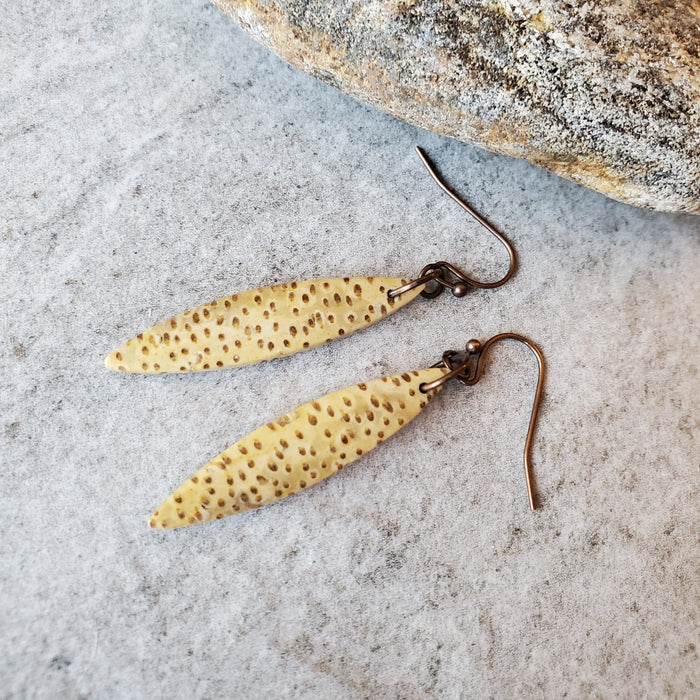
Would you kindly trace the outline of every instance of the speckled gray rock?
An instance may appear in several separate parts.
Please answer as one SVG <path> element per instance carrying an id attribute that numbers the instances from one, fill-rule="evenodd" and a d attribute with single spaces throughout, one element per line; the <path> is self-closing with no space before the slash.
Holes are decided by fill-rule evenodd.
<path id="1" fill-rule="evenodd" d="M 406 121 L 504 154 L 522 158 L 629 204 L 669 211 L 700 213 L 700 3 L 696 0 L 672 2 L 625 0 L 619 3 L 515 0 L 476 1 L 398 0 L 214 0 L 217 5 L 255 38 L 295 66 L 350 95 Z"/>

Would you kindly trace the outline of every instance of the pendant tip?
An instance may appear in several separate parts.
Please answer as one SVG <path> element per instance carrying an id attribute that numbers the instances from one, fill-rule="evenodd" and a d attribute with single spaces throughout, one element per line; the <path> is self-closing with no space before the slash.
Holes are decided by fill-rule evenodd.
<path id="1" fill-rule="evenodd" d="M 152 513 L 148 520 L 148 526 L 153 529 L 159 530 L 172 529 L 188 524 L 184 519 L 178 516 L 180 515 L 169 497 Z"/>
<path id="2" fill-rule="evenodd" d="M 212 519 L 208 510 L 194 506 L 186 501 L 184 504 L 182 497 L 175 492 L 169 495 L 158 507 L 151 515 L 147 521 L 150 528 L 158 530 L 166 530 L 182 528 L 205 521 Z"/>
<path id="3" fill-rule="evenodd" d="M 156 530 L 166 530 L 173 529 L 185 526 L 189 523 L 179 521 L 175 522 L 168 518 L 157 515 L 158 510 L 149 517 L 147 523 L 150 528 Z"/>
<path id="4" fill-rule="evenodd" d="M 129 342 L 122 345 L 107 355 L 104 359 L 104 365 L 106 369 L 116 372 L 131 373 L 145 373 L 146 368 L 135 354 L 134 350 Z"/>
<path id="5" fill-rule="evenodd" d="M 108 355 L 104 358 L 104 362 L 105 368 L 111 371 L 125 371 L 118 357 L 117 350 Z"/>

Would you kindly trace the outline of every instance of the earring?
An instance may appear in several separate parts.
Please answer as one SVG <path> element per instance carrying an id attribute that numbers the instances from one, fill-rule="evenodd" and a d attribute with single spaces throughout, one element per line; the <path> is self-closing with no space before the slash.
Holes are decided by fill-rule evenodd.
<path id="1" fill-rule="evenodd" d="M 220 454 L 177 488 L 150 517 L 149 526 L 159 529 L 174 528 L 219 519 L 270 504 L 316 483 L 353 462 L 385 440 L 415 417 L 447 381 L 455 379 L 468 386 L 476 384 L 482 375 L 484 354 L 496 341 L 513 339 L 526 345 L 536 357 L 538 365 L 537 385 L 523 454 L 528 499 L 531 510 L 535 509 L 531 479 L 530 452 L 544 380 L 544 361 L 541 351 L 532 341 L 518 334 L 505 333 L 493 337 L 483 344 L 471 339 L 464 354 L 453 351 L 444 353 L 440 362 L 430 368 L 373 380 L 332 393 L 302 406 L 256 430 Z"/>
<path id="2" fill-rule="evenodd" d="M 250 290 L 214 301 L 160 323 L 123 344 L 105 359 L 107 369 L 137 373 L 162 373 L 212 370 L 245 365 L 289 355 L 320 345 L 369 325 L 403 307 L 419 295 L 435 299 L 446 287 L 457 297 L 463 297 L 471 288 L 492 289 L 501 286 L 511 278 L 516 268 L 515 254 L 511 245 L 502 235 L 445 185 L 420 149 L 416 147 L 418 155 L 437 185 L 499 241 L 509 254 L 508 272 L 496 282 L 482 282 L 465 275 L 449 263 L 441 261 L 425 266 L 416 279 L 377 277 L 351 277 L 294 282 Z"/>

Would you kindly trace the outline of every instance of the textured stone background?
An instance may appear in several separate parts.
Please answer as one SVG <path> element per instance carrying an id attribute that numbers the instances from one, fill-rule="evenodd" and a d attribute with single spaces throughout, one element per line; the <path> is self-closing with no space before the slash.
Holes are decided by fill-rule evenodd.
<path id="1" fill-rule="evenodd" d="M 622 201 L 662 211 L 700 213 L 700 0 L 619 0 L 613 3 L 557 0 L 220 0 L 213 1 L 257 40 L 296 67 L 367 104 L 414 124 L 502 154 L 517 156 Z"/>
<path id="2" fill-rule="evenodd" d="M 207 2 L 48 3 L 13 2 L 0 29 L 0 156 L 1 450 L 4 518 L 0 540 L 0 693 L 5 697 L 473 697 L 699 697 L 698 504 L 700 489 L 698 334 L 700 226 L 696 217 L 656 214 L 631 208 L 527 165 L 421 131 L 366 108 L 288 67 L 247 37 Z M 477 388 L 449 387 L 410 427 L 331 480 L 267 509 L 199 528 L 158 534 L 146 528 L 146 516 L 180 480 L 248 431 L 302 402 L 367 377 L 431 364 L 445 348 L 508 329 L 529 334 L 548 356 L 549 375 L 534 456 L 541 511 L 528 512 L 519 460 L 535 375 L 529 351 L 510 345 L 497 350 Z M 117 376 L 103 371 L 103 355 L 144 326 L 198 303 L 250 286 L 343 273 L 412 275 L 431 259 L 447 258 L 476 273 L 495 275 L 503 269 L 502 252 L 434 186 L 411 150 L 417 142 L 429 152 L 454 187 L 510 236 L 520 254 L 521 272 L 501 290 L 413 304 L 386 322 L 320 350 L 236 372 L 164 377 Z"/>

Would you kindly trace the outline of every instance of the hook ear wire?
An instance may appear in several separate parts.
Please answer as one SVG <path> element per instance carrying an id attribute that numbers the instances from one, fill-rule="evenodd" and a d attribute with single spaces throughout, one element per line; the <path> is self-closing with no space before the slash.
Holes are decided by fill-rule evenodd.
<path id="1" fill-rule="evenodd" d="M 464 384 L 473 385 L 479 381 L 483 370 L 483 360 L 486 353 L 491 346 L 500 340 L 509 339 L 515 340 L 527 346 L 536 358 L 538 365 L 538 379 L 524 448 L 523 457 L 525 475 L 528 497 L 530 507 L 533 511 L 537 508 L 534 501 L 533 488 L 531 478 L 531 462 L 530 458 L 531 446 L 533 440 L 539 407 L 540 406 L 545 374 L 544 358 L 540 350 L 532 341 L 525 337 L 514 333 L 504 333 L 495 336 L 488 340 L 478 350 L 478 358 L 474 376 L 468 379 L 460 379 Z"/>
<path id="2" fill-rule="evenodd" d="M 515 273 L 517 266 L 515 252 L 509 241 L 490 224 L 478 213 L 451 191 L 440 177 L 420 147 L 416 146 L 415 150 L 427 170 L 438 186 L 504 246 L 509 256 L 509 268 L 505 275 L 497 281 L 488 283 L 475 280 L 460 273 L 456 275 L 465 283 L 476 288 L 485 289 L 493 289 L 505 284 Z"/>

